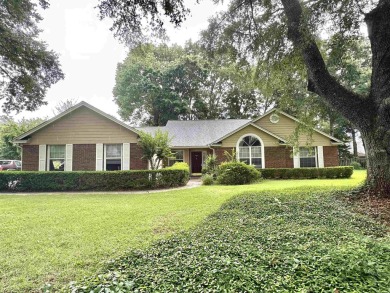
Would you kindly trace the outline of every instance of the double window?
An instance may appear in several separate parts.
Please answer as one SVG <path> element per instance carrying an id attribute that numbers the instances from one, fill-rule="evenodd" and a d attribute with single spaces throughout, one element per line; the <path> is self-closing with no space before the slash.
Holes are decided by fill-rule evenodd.
<path id="1" fill-rule="evenodd" d="M 168 161 L 168 166 L 172 166 L 174 163 L 179 162 L 184 162 L 184 150 L 175 150 L 174 152 L 173 150 L 174 156 L 169 158 Z"/>
<path id="2" fill-rule="evenodd" d="M 65 156 L 66 158 L 65 151 L 65 145 L 49 145 L 48 148 L 48 169 L 46 170 L 53 171 L 64 171 L 65 161 Z"/>
<path id="3" fill-rule="evenodd" d="M 263 159 L 262 156 L 262 148 L 260 140 L 256 137 L 251 135 L 250 135 L 243 137 L 238 143 L 238 158 L 240 162 L 243 162 L 249 165 L 253 165 L 257 168 L 261 168 Z"/>
<path id="4" fill-rule="evenodd" d="M 317 157 L 316 148 L 314 147 L 300 147 L 299 150 L 299 154 L 300 166 L 301 168 L 308 167 L 317 167 Z"/>
<path id="5" fill-rule="evenodd" d="M 105 170 L 110 171 L 121 170 L 122 168 L 122 144 L 108 144 L 104 145 L 104 164 Z"/>

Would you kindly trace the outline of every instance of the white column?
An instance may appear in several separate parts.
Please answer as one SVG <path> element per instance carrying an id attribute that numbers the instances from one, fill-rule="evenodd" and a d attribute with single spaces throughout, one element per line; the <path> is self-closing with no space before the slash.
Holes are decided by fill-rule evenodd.
<path id="1" fill-rule="evenodd" d="M 324 161 L 323 146 L 318 146 L 317 148 L 318 162 L 318 166 L 319 168 L 323 168 L 324 166 Z"/>
<path id="2" fill-rule="evenodd" d="M 130 143 L 123 143 L 123 163 L 122 170 L 130 170 Z"/>
<path id="3" fill-rule="evenodd" d="M 39 145 L 39 171 L 45 171 L 46 169 L 46 145 Z"/>
<path id="4" fill-rule="evenodd" d="M 294 168 L 300 168 L 300 163 L 299 148 L 294 147 L 293 150 L 293 158 Z"/>
<path id="5" fill-rule="evenodd" d="M 99 143 L 97 144 L 96 145 L 96 171 L 103 171 L 103 144 Z"/>
<path id="6" fill-rule="evenodd" d="M 72 171 L 72 167 L 73 153 L 73 144 L 66 144 L 65 159 L 65 166 L 64 170 L 67 171 Z"/>

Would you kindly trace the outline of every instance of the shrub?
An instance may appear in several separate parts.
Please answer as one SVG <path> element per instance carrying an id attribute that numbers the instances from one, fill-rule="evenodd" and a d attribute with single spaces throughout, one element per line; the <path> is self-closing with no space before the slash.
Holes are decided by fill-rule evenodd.
<path id="1" fill-rule="evenodd" d="M 205 160 L 204 164 L 202 168 L 202 174 L 208 174 L 214 177 L 215 179 L 217 171 L 218 167 L 217 160 L 217 156 L 215 155 L 208 155 Z"/>
<path id="2" fill-rule="evenodd" d="M 229 162 L 227 163 L 223 163 L 219 166 L 217 180 L 220 184 L 233 185 L 237 185 L 248 184 L 253 182 L 260 178 L 261 174 L 255 167 L 248 165 L 242 162 Z"/>
<path id="3" fill-rule="evenodd" d="M 361 170 L 363 169 L 361 164 L 358 162 L 354 161 L 350 164 L 354 169 L 355 170 Z"/>
<path id="4" fill-rule="evenodd" d="M 353 173 L 353 167 L 347 166 L 339 167 L 315 168 L 268 168 L 262 170 L 262 174 L 263 178 L 270 179 L 306 179 L 325 178 L 329 179 L 336 178 L 350 178 Z"/>
<path id="5" fill-rule="evenodd" d="M 116 190 L 135 190 L 181 186 L 186 185 L 189 179 L 189 169 L 183 165 L 173 166 L 169 168 L 157 170 L 141 170 L 119 171 L 102 172 L 90 171 L 56 172 L 0 172 L 0 191 L 16 192 L 23 191 L 74 191 L 97 190 L 111 191 Z"/>
<path id="6" fill-rule="evenodd" d="M 214 179 L 212 175 L 208 174 L 204 174 L 202 177 L 202 184 L 205 185 L 212 185 L 214 183 Z"/>

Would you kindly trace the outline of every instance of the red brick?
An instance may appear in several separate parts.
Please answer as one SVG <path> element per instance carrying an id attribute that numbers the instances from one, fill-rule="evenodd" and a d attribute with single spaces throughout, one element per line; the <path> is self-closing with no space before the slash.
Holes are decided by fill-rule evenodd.
<path id="1" fill-rule="evenodd" d="M 39 145 L 23 145 L 22 148 L 22 170 L 25 171 L 38 171 L 39 169 Z"/>
<path id="2" fill-rule="evenodd" d="M 220 164 L 223 162 L 225 162 L 227 159 L 225 155 L 224 154 L 226 150 L 228 153 L 232 154 L 232 150 L 236 148 L 229 147 L 231 148 L 215 148 L 215 154 L 217 158 L 217 163 Z"/>
<path id="3" fill-rule="evenodd" d="M 143 155 L 142 150 L 136 143 L 131 143 L 130 146 L 130 169 L 133 170 L 143 170 L 148 169 L 148 164 L 147 160 L 142 158 Z"/>
<path id="4" fill-rule="evenodd" d="M 339 166 L 339 160 L 338 151 L 338 147 L 336 146 L 325 146 L 323 147 L 324 159 L 324 166 L 326 167 L 330 167 Z"/>
<path id="5" fill-rule="evenodd" d="M 73 147 L 73 171 L 95 171 L 96 169 L 96 144 L 74 144 Z"/>
<path id="6" fill-rule="evenodd" d="M 279 146 L 277 147 L 264 147 L 265 164 L 265 168 L 293 168 L 292 147 Z"/>

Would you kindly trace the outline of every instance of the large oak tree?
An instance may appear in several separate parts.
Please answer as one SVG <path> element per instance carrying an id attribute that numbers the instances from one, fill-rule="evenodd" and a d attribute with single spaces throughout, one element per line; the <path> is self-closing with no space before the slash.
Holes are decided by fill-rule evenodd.
<path id="1" fill-rule="evenodd" d="M 350 121 L 361 133 L 366 147 L 368 162 L 368 182 L 370 186 L 385 194 L 390 194 L 390 16 L 390 0 L 335 0 L 300 1 L 296 0 L 263 1 L 249 0 L 232 0 L 226 14 L 220 17 L 220 23 L 227 22 L 223 33 L 232 35 L 232 43 L 238 51 L 244 54 L 250 52 L 253 57 L 277 61 L 283 56 L 290 54 L 297 54 L 307 70 L 308 90 L 316 93 L 330 106 Z M 101 1 L 99 5 L 101 16 L 114 19 L 114 24 L 112 28 L 117 36 L 128 42 L 142 36 L 141 24 L 146 24 L 145 19 L 158 32 L 163 31 L 163 23 L 166 16 L 170 22 L 179 25 L 188 13 L 182 1 L 161 0 L 157 1 L 138 0 L 122 1 L 108 1 Z M 372 53 L 371 82 L 368 94 L 360 94 L 344 84 L 335 76 L 331 74 L 317 45 L 321 38 L 337 37 L 334 45 L 339 47 L 341 54 L 348 46 L 348 41 L 362 35 L 362 24 L 366 24 Z"/>
<path id="2" fill-rule="evenodd" d="M 44 99 L 47 89 L 52 85 L 64 77 L 63 73 L 60 68 L 58 57 L 53 51 L 49 51 L 46 44 L 39 39 L 40 30 L 36 24 L 42 19 L 38 12 L 38 6 L 44 9 L 48 7 L 49 3 L 45 0 L 36 1 L 24 0 L 2 0 L 0 3 L 0 100 L 5 111 L 14 110 L 18 111 L 26 109 L 31 111 L 46 103 Z"/>

